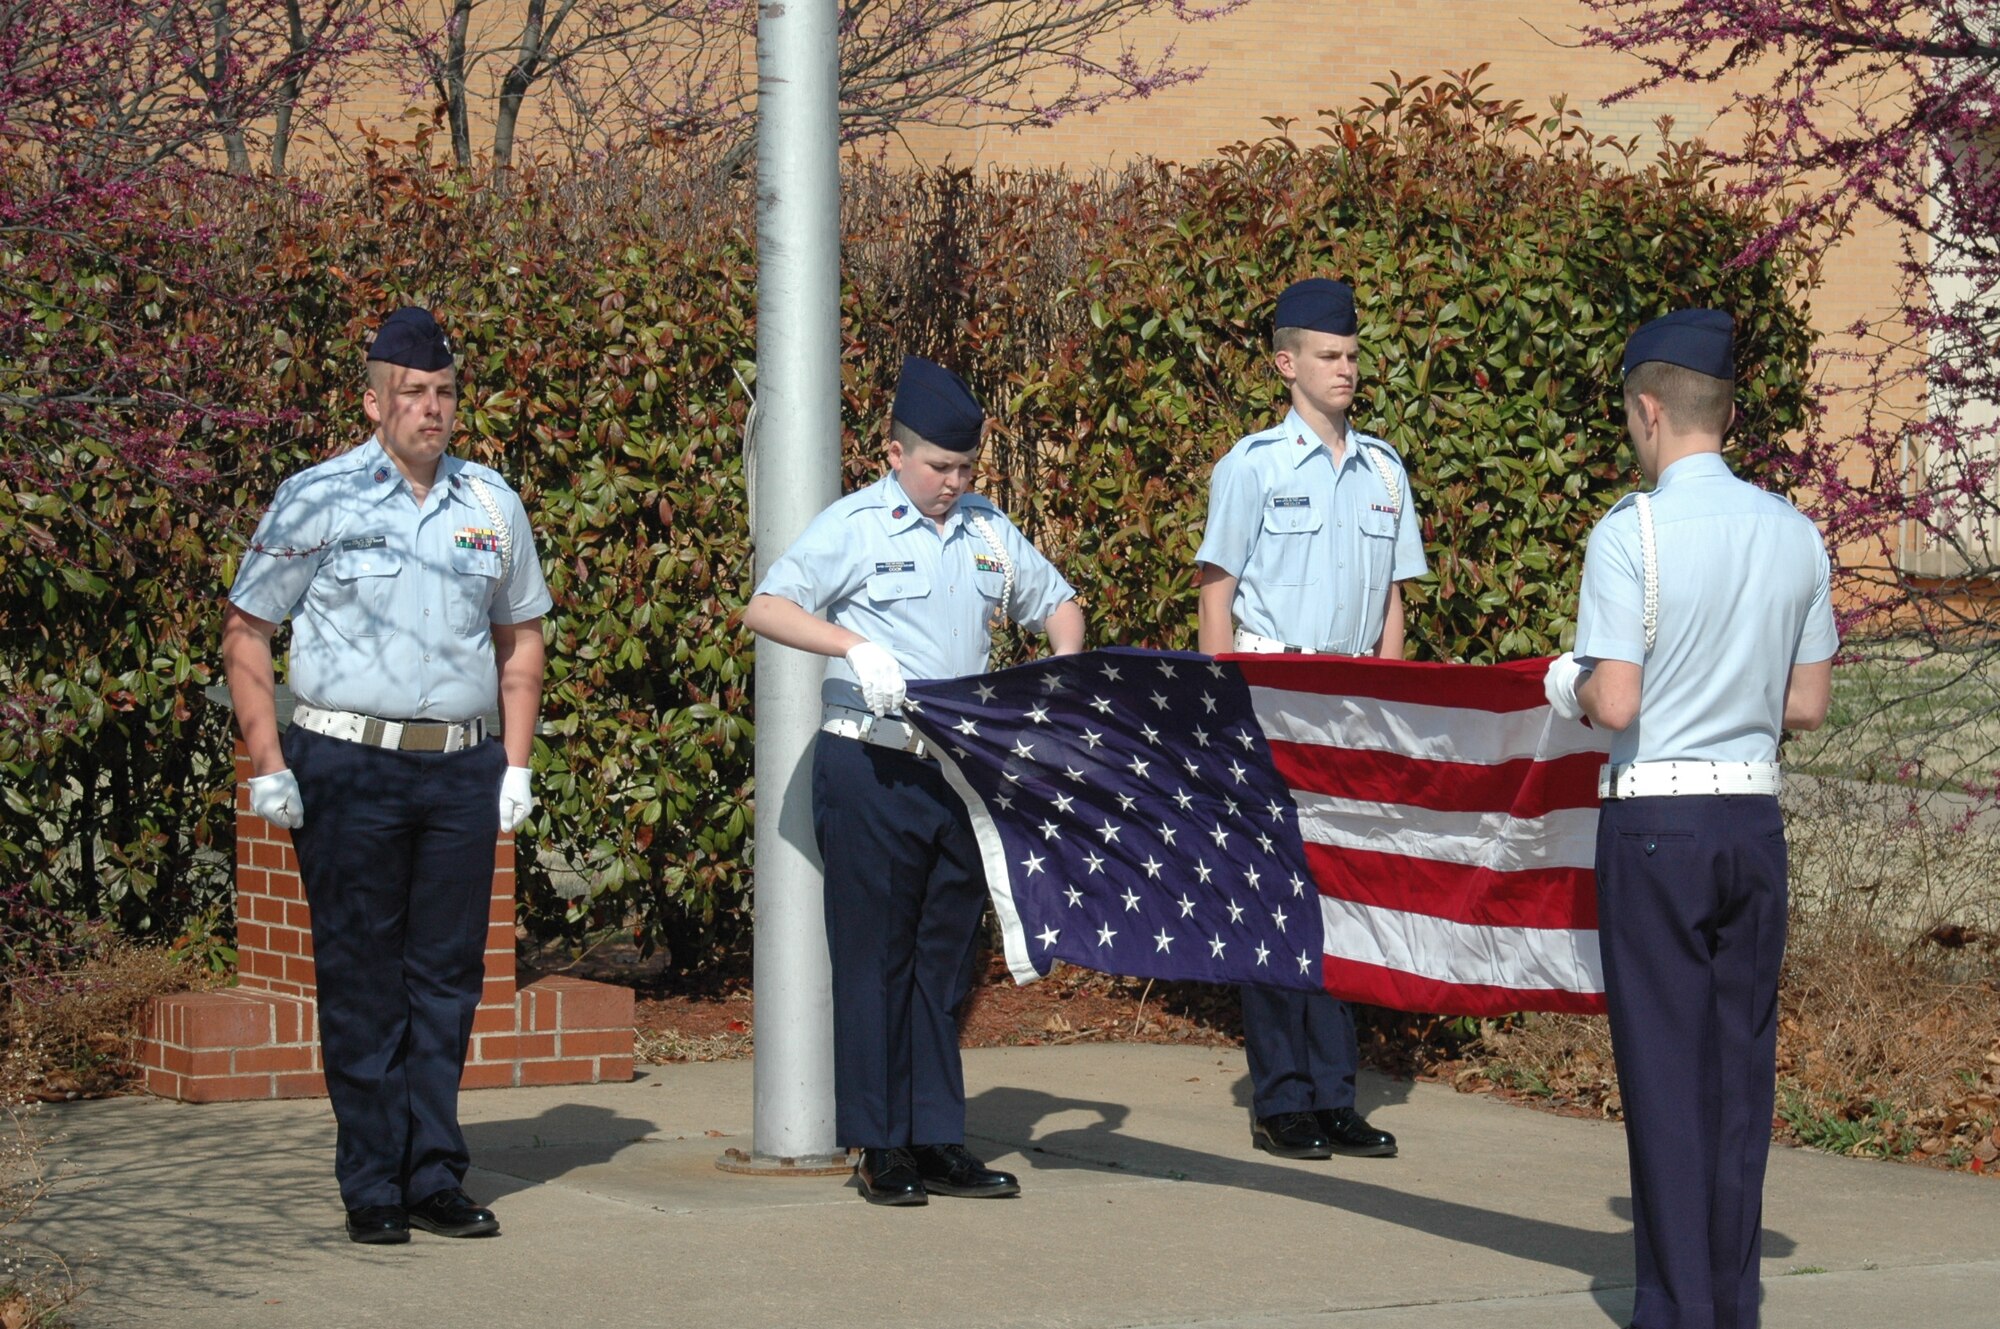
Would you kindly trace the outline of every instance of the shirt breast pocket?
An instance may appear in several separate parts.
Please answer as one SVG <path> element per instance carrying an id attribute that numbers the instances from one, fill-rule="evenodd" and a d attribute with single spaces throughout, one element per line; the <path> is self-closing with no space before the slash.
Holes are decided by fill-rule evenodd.
<path id="1" fill-rule="evenodd" d="M 1314 582 L 1312 547 L 1324 524 L 1324 512 L 1309 496 L 1276 496 L 1263 508 L 1261 549 L 1258 558 L 1260 578 L 1274 585 L 1305 585 Z"/>
<path id="2" fill-rule="evenodd" d="M 882 606 L 928 596 L 930 589 L 929 579 L 919 572 L 876 573 L 866 580 L 865 595 L 872 605 Z"/>
<path id="3" fill-rule="evenodd" d="M 975 570 L 973 576 L 974 584 L 982 597 L 990 602 L 999 603 L 1005 592 L 1005 574 L 999 571 Z"/>
<path id="4" fill-rule="evenodd" d="M 1365 568 L 1368 587 L 1385 590 L 1390 581 L 1394 563 L 1397 528 L 1397 514 L 1371 508 L 1360 515 L 1357 524 L 1363 538 L 1360 553 Z"/>
<path id="5" fill-rule="evenodd" d="M 403 565 L 401 553 L 379 546 L 365 549 L 344 549 L 337 552 L 328 566 L 332 579 L 327 608 L 330 619 L 343 636 L 358 638 L 392 635 L 396 629 L 393 612 L 395 592 Z"/>
<path id="6" fill-rule="evenodd" d="M 448 595 L 451 625 L 461 635 L 475 635 L 488 629 L 491 609 L 501 574 L 501 557 L 497 551 L 458 547 L 451 549 Z"/>

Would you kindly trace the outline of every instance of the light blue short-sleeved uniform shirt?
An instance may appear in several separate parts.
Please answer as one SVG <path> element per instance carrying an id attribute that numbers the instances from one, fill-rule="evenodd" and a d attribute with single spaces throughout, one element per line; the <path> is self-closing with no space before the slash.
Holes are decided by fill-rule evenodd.
<path id="1" fill-rule="evenodd" d="M 1381 440 L 1349 429 L 1340 462 L 1295 410 L 1276 428 L 1243 437 L 1216 465 L 1211 483 L 1204 538 L 1195 558 L 1239 579 L 1232 611 L 1237 622 L 1248 631 L 1313 650 L 1350 655 L 1370 654 L 1381 641 L 1389 584 L 1420 576 L 1428 569 L 1407 473 L 1393 449 Z M 1386 458 L 1397 489 L 1391 494 L 1375 458 Z"/>
<path id="2" fill-rule="evenodd" d="M 1073 588 L 990 501 L 974 493 L 961 496 L 938 528 L 904 494 L 893 473 L 825 508 L 767 572 L 756 592 L 785 598 L 888 649 L 909 679 L 944 679 L 984 672 L 990 650 L 991 616 L 1001 600 L 1006 580 L 1003 565 L 970 518 L 983 515 L 1014 565 L 1014 582 L 1008 617 L 1038 632 L 1055 609 L 1075 595 Z M 843 658 L 827 661 L 827 697 L 852 704 L 856 695 L 852 670 Z"/>
<path id="3" fill-rule="evenodd" d="M 241 611 L 272 623 L 292 619 L 288 684 L 302 703 L 396 720 L 462 721 L 489 715 L 498 703 L 498 674 L 489 626 L 539 618 L 551 605 L 527 515 L 519 498 L 496 471 L 460 458 L 441 457 L 435 482 L 421 507 L 377 439 L 286 479 L 259 525 L 228 596 Z M 482 481 L 505 522 L 512 555 L 503 578 L 498 524 L 475 494 L 473 480 Z"/>
<path id="4" fill-rule="evenodd" d="M 1657 542 L 1658 616 L 1653 651 L 1644 647 L 1644 586 L 1639 519 L 1633 495 L 1625 496 L 1596 526 L 1587 545 L 1574 653 L 1581 664 L 1614 659 L 1643 666 L 1640 717 L 1613 740 L 1612 763 L 1652 761 L 1770 762 L 1776 760 L 1787 683 L 1792 665 L 1828 660 L 1839 644 L 1830 603 L 1830 565 L 1823 538 L 1813 523 L 1783 499 L 1736 478 L 1720 455 L 1703 452 L 1669 465 L 1650 496 Z"/>

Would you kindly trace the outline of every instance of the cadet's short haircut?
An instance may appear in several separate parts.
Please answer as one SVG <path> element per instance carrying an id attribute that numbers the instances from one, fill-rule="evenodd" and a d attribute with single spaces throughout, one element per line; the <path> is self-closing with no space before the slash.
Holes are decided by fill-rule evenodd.
<path id="1" fill-rule="evenodd" d="M 962 450 L 946 448 L 923 436 L 909 426 L 892 418 L 890 430 L 890 438 L 908 448 L 921 445 L 938 447 L 945 451 L 957 452 Z M 976 444 L 974 447 L 963 451 L 967 453 L 977 453 L 981 448 Z"/>
<path id="2" fill-rule="evenodd" d="M 1303 343 L 1303 336 L 1306 329 L 1299 327 L 1278 327 L 1272 333 L 1272 344 L 1274 352 L 1280 351 L 1297 354 Z"/>
<path id="3" fill-rule="evenodd" d="M 1624 395 L 1628 403 L 1641 394 L 1654 397 L 1677 429 L 1721 436 L 1731 423 L 1734 388 L 1733 380 L 1713 377 L 1667 361 L 1648 361 L 1634 367 L 1624 378 Z"/>

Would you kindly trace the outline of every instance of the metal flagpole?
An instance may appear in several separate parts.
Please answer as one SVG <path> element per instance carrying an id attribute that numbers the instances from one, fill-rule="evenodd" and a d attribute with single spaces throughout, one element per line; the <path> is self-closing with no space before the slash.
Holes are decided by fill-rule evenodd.
<path id="1" fill-rule="evenodd" d="M 758 578 L 817 514 L 839 496 L 840 454 L 837 0 L 793 0 L 761 5 L 758 29 L 758 331 L 755 421 L 746 446 Z M 819 723 L 823 658 L 764 641 L 756 648 L 754 1054 L 753 1151 L 725 1153 L 718 1165 L 731 1171 L 816 1173 L 845 1167 L 834 1133 L 831 991 L 820 874 L 812 841 L 809 751 Z"/>

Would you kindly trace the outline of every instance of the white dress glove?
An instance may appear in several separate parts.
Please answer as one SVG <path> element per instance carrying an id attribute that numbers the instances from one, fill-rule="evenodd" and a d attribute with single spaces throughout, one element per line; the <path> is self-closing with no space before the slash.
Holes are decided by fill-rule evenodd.
<path id="1" fill-rule="evenodd" d="M 504 833 L 512 833 L 525 821 L 532 811 L 536 801 L 531 789 L 531 772 L 529 768 L 509 765 L 504 775 L 499 797 L 499 814 L 500 830 Z"/>
<path id="2" fill-rule="evenodd" d="M 297 828 L 303 824 L 303 802 L 296 776 L 288 767 L 263 776 L 254 776 L 249 780 L 248 787 L 252 811 L 271 824 L 287 828 Z"/>
<path id="3" fill-rule="evenodd" d="M 1552 710 L 1564 719 L 1574 720 L 1582 718 L 1583 709 L 1577 697 L 1577 686 L 1590 672 L 1578 664 L 1572 652 L 1565 652 L 1551 663 L 1545 675 L 1544 684 L 1545 695 Z"/>
<path id="4" fill-rule="evenodd" d="M 889 651 L 875 643 L 863 640 L 846 651 L 845 658 L 854 671 L 866 705 L 878 717 L 901 707 L 906 697 L 906 683 L 899 664 Z"/>

